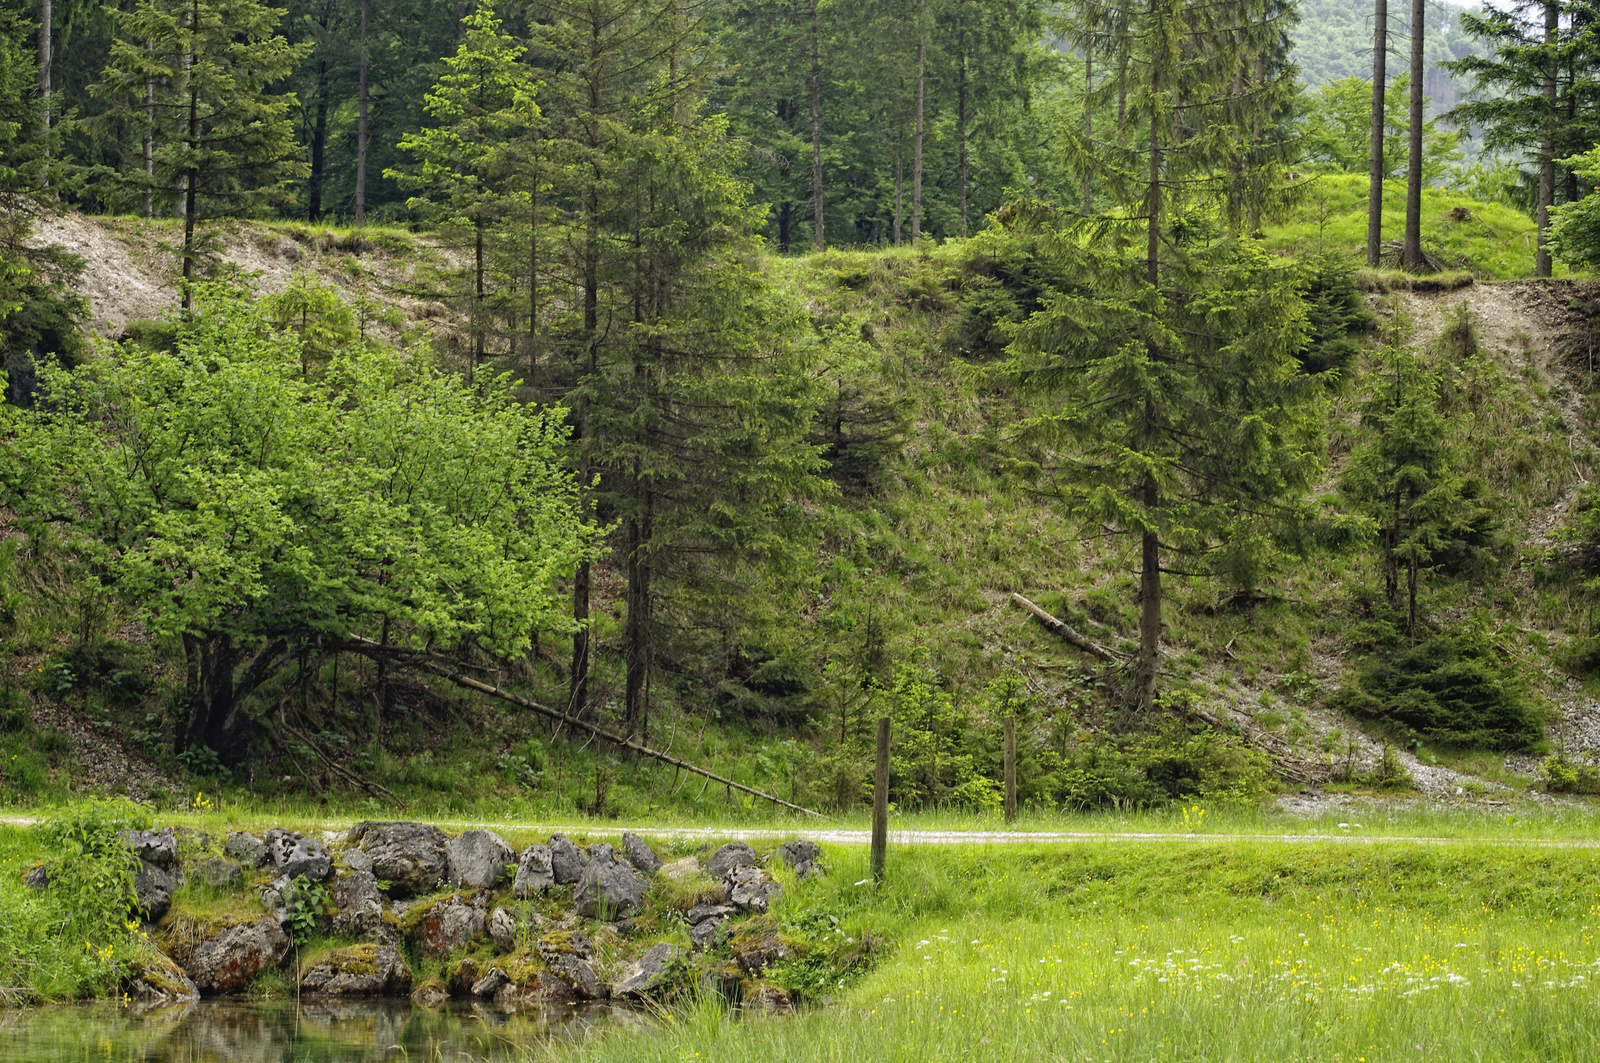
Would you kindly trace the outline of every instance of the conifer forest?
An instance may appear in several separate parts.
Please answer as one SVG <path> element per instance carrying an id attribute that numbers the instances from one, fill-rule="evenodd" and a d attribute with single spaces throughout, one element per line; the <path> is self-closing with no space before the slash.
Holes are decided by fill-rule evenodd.
<path id="1" fill-rule="evenodd" d="M 1594 1059 L 1600 1044 L 1587 968 L 1600 875 L 1590 855 L 1600 781 L 1600 9 L 1587 0 L 1358 0 L 284 0 L 8 0 L 0 5 L 0 869 L 0 1006 L 43 1005 L 0 1059 L 219 1059 L 385 1059 L 390 1044 L 419 1057 L 773 1058 L 1370 1059 Z M 399 998 L 359 1021 L 316 1014 L 301 998 Z M 180 1010 L 111 1021 L 63 1002 L 102 997 Z M 248 1034 L 192 1002 L 218 995 L 250 1014 Z M 505 1036 L 472 1031 L 492 1004 Z"/>

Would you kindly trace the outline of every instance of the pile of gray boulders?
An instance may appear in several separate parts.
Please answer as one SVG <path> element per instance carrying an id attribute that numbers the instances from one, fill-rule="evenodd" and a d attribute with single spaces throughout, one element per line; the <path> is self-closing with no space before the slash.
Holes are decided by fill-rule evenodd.
<path id="1" fill-rule="evenodd" d="M 220 841 L 184 828 L 127 832 L 140 916 L 165 950 L 129 967 L 126 990 L 143 1004 L 162 1004 L 241 991 L 266 972 L 285 968 L 293 950 L 292 933 L 310 919 L 322 934 L 354 942 L 297 962 L 301 994 L 333 997 L 410 994 L 418 1004 L 431 1005 L 454 995 L 512 1005 L 647 997 L 689 983 L 738 993 L 766 1009 L 787 1000 L 781 989 L 757 981 L 766 969 L 793 957 L 797 946 L 760 918 L 783 890 L 768 868 L 779 861 L 801 878 L 821 873 L 821 849 L 813 841 L 787 841 L 763 859 L 745 842 L 729 842 L 702 859 L 693 855 L 668 863 L 639 835 L 625 831 L 618 846 L 603 842 L 581 845 L 561 833 L 518 852 L 493 830 L 475 829 L 454 836 L 425 823 L 364 821 L 345 832 L 313 837 L 287 829 L 232 833 Z M 229 914 L 170 918 L 175 892 L 192 879 L 216 895 L 233 892 L 259 903 L 222 905 Z M 33 868 L 25 878 L 35 888 L 48 888 L 48 876 Z M 649 905 L 656 888 L 677 901 Z M 649 912 L 648 934 L 635 921 Z M 677 941 L 647 940 L 684 933 Z"/>

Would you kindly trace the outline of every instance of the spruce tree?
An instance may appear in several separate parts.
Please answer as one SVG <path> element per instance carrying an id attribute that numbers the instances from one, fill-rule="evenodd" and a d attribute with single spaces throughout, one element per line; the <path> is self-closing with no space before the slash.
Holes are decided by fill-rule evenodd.
<path id="1" fill-rule="evenodd" d="M 129 10 L 116 12 L 116 34 L 102 80 L 90 90 L 108 104 L 97 125 L 108 131 L 114 125 L 134 132 L 147 142 L 150 165 L 102 175 L 98 188 L 109 202 L 176 201 L 185 226 L 181 254 L 184 308 L 190 307 L 196 265 L 203 251 L 196 234 L 201 220 L 251 215 L 284 196 L 291 181 L 306 174 L 289 116 L 297 101 L 295 95 L 271 90 L 292 72 L 305 49 L 288 43 L 276 30 L 283 11 L 254 0 L 137 0 Z"/>
<path id="2" fill-rule="evenodd" d="M 1289 143 L 1255 138 L 1293 91 L 1294 68 L 1286 65 L 1257 81 L 1242 74 L 1282 45 L 1286 19 L 1269 4 L 1212 5 L 1185 0 L 1152 0 L 1139 6 L 1094 2 L 1082 8 L 1077 44 L 1101 55 L 1126 56 L 1125 72 L 1098 88 L 1101 106 L 1126 98 L 1125 122 L 1141 130 L 1142 147 L 1080 141 L 1070 147 L 1119 201 L 1120 211 L 1089 221 L 1020 206 L 1011 212 L 1012 225 L 1039 227 L 1073 281 L 1056 289 L 1016 334 L 1008 373 L 1044 401 L 1022 430 L 1040 448 L 1023 465 L 1055 486 L 1073 517 L 1097 532 L 1129 537 L 1138 544 L 1140 640 L 1131 701 L 1144 714 L 1156 706 L 1162 624 L 1162 577 L 1173 554 L 1190 557 L 1186 570 L 1202 569 L 1250 518 L 1271 527 L 1290 521 L 1318 466 L 1303 409 L 1310 393 L 1294 357 L 1304 343 L 1305 314 L 1286 266 L 1228 237 L 1225 213 L 1239 185 L 1259 201 L 1273 195 Z"/>

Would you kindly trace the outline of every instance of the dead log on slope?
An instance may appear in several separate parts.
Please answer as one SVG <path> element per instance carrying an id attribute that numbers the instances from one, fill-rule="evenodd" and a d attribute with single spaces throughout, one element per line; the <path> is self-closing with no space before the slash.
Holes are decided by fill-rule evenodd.
<path id="1" fill-rule="evenodd" d="M 822 814 L 737 782 L 681 759 L 646 746 L 635 740 L 597 726 L 567 713 L 462 674 L 457 663 L 435 655 L 414 652 L 353 636 L 345 642 L 345 648 L 371 657 L 393 660 L 398 666 L 431 674 L 464 688 L 525 708 L 583 731 L 619 747 L 705 777 L 709 783 L 713 781 L 789 809 L 822 819 Z"/>
<path id="2" fill-rule="evenodd" d="M 1279 736 L 1235 722 L 1227 721 L 1213 713 L 1197 706 L 1190 706 L 1189 711 L 1199 719 L 1220 731 L 1239 734 L 1246 742 L 1265 753 L 1271 761 L 1274 771 L 1285 778 L 1306 785 L 1319 785 L 1328 781 L 1331 775 L 1330 769 L 1325 765 L 1303 759 L 1295 751 L 1292 745 Z"/>
<path id="3" fill-rule="evenodd" d="M 1019 593 L 1012 592 L 1011 599 L 1032 613 L 1046 629 L 1075 647 L 1101 660 L 1119 664 L 1125 657 L 1095 642 Z"/>

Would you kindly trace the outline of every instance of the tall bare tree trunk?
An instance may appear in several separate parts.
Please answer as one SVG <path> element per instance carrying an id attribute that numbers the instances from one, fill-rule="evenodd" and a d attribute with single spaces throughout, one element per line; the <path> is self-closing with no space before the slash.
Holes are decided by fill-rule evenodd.
<path id="1" fill-rule="evenodd" d="M 968 112 L 968 75 L 965 30 L 964 24 L 958 32 L 957 47 L 959 51 L 957 97 L 958 183 L 959 217 L 959 231 L 962 238 L 968 237 L 968 151 L 967 134 Z"/>
<path id="2" fill-rule="evenodd" d="M 1092 44 L 1086 44 L 1084 55 L 1085 62 L 1084 135 L 1086 148 L 1091 144 L 1093 126 L 1092 115 L 1093 65 Z M 1086 217 L 1092 213 L 1092 187 L 1089 169 L 1085 165 L 1083 181 L 1083 213 Z"/>
<path id="3" fill-rule="evenodd" d="M 366 176 L 368 157 L 368 97 L 369 53 L 368 44 L 370 0 L 361 0 L 360 49 L 358 70 L 357 121 L 357 141 L 354 204 L 354 222 L 356 226 L 363 226 L 366 219 Z"/>
<path id="4" fill-rule="evenodd" d="M 812 176 L 814 244 L 818 251 L 826 249 L 823 174 L 821 156 L 821 77 L 818 11 L 818 0 L 812 0 L 810 8 L 811 48 L 811 74 Z"/>
<path id="5" fill-rule="evenodd" d="M 1387 0 L 1375 0 L 1368 207 L 1367 262 L 1368 267 L 1378 267 L 1381 255 L 1383 198 L 1387 30 Z"/>
<path id="6" fill-rule="evenodd" d="M 325 179 L 325 157 L 329 87 L 329 70 L 327 60 L 321 60 L 318 68 L 317 93 L 310 149 L 311 170 L 307 188 L 307 220 L 313 222 L 319 221 L 323 215 L 322 196 Z"/>
<path id="7" fill-rule="evenodd" d="M 192 163 L 186 171 L 184 195 L 184 231 L 182 273 L 182 309 L 188 312 L 192 307 L 192 291 L 197 207 L 198 181 L 198 170 Z M 191 159 L 197 156 L 199 132 L 198 89 L 193 83 L 194 47 L 192 42 L 185 58 L 186 86 L 188 93 L 188 110 L 186 144 Z M 193 0 L 191 7 L 191 36 L 197 36 L 200 17 L 199 0 Z"/>
<path id="8" fill-rule="evenodd" d="M 39 18 L 40 22 L 37 41 L 38 61 L 38 90 L 43 112 L 43 120 L 45 131 L 51 128 L 51 115 L 50 110 L 52 87 L 53 21 L 52 0 L 40 0 Z"/>
<path id="9" fill-rule="evenodd" d="M 1409 139 L 1407 190 L 1403 264 L 1407 270 L 1419 270 L 1423 264 L 1420 232 L 1423 155 L 1424 55 L 1426 0 L 1412 0 L 1411 25 Z"/>
<path id="10" fill-rule="evenodd" d="M 1536 277 L 1546 278 L 1552 275 L 1552 264 L 1548 246 L 1550 211 L 1554 198 L 1555 172 L 1553 127 L 1557 104 L 1557 60 L 1556 47 L 1558 38 L 1560 5 L 1554 0 L 1546 0 L 1543 6 L 1544 18 L 1543 93 L 1546 105 L 1546 113 L 1542 125 L 1540 142 L 1537 226 Z"/>
<path id="11" fill-rule="evenodd" d="M 895 189 L 893 231 L 893 245 L 899 248 L 902 244 L 903 203 L 904 177 L 904 123 L 902 117 L 896 124 L 895 171 Z"/>
<path id="12" fill-rule="evenodd" d="M 146 182 L 146 189 L 143 199 L 143 215 L 148 218 L 154 218 L 154 180 L 155 176 L 154 155 L 155 101 L 155 83 L 153 78 L 147 78 L 145 86 L 145 128 L 143 134 L 143 159 Z M 146 43 L 147 56 L 153 53 L 153 43 Z"/>
<path id="13" fill-rule="evenodd" d="M 923 162 L 925 124 L 926 46 L 926 0 L 921 0 L 919 7 L 917 54 L 917 82 L 915 100 L 915 112 L 913 170 L 912 242 L 916 243 L 921 233 L 922 211 Z"/>

